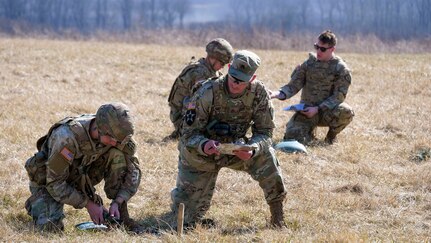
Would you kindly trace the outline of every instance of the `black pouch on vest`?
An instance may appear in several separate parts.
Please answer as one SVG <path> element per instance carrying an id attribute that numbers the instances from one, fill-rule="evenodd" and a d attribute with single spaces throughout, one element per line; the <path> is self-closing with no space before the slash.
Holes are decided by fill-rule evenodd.
<path id="1" fill-rule="evenodd" d="M 28 159 L 25 164 L 25 168 L 27 172 L 31 182 L 34 182 L 39 185 L 45 185 L 46 183 L 46 164 L 45 164 L 47 160 L 45 153 L 42 151 L 38 151 L 40 152 L 35 153 L 35 155 Z"/>
<path id="2" fill-rule="evenodd" d="M 216 123 L 212 128 L 212 129 L 217 136 L 227 136 L 231 135 L 231 131 L 230 126 L 228 123 Z"/>

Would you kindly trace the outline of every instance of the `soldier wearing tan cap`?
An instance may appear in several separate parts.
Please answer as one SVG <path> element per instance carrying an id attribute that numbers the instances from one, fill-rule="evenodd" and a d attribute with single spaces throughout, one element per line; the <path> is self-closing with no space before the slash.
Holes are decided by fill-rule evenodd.
<path id="1" fill-rule="evenodd" d="M 271 216 L 271 225 L 277 227 L 284 227 L 283 202 L 286 192 L 278 161 L 272 147 L 272 133 L 274 128 L 272 103 L 263 83 L 255 79 L 255 73 L 260 64 L 260 58 L 254 53 L 246 50 L 242 50 L 235 53 L 227 75 L 207 81 L 194 95 L 188 105 L 184 120 L 181 140 L 179 145 L 180 154 L 176 187 L 171 193 L 173 213 L 175 213 L 180 203 L 185 203 L 185 214 L 184 218 L 186 227 L 194 227 L 197 223 L 206 224 L 213 221 L 203 218 L 210 206 L 215 187 L 217 176 L 221 168 L 225 167 L 246 172 L 258 182 L 264 193 L 265 199 L 270 206 Z M 243 144 L 245 149 L 233 150 L 230 154 L 222 153 L 221 147 L 225 144 Z M 250 129 L 252 136 L 246 135 Z"/>

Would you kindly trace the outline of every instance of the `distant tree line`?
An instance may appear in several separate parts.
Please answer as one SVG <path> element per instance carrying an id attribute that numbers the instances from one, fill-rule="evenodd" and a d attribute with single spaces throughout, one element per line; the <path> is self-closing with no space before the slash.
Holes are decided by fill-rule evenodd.
<path id="1" fill-rule="evenodd" d="M 175 23 L 182 27 L 185 14 L 190 10 L 190 0 L 0 0 L 0 18 L 8 20 L 25 22 L 37 26 L 50 28 L 54 30 L 74 29 L 84 33 L 96 30 L 128 30 L 133 27 L 158 28 L 173 28 Z"/>
<path id="2" fill-rule="evenodd" d="M 321 30 L 325 28 L 335 29 L 340 32 L 354 34 L 358 33 L 367 34 L 374 34 L 384 39 L 393 38 L 426 37 L 431 37 L 431 0 L 324 0 L 266 0 L 264 5 L 261 0 L 237 0 L 232 2 L 232 12 L 229 16 L 230 22 L 234 23 L 246 28 L 270 28 L 274 30 L 279 30 L 283 32 L 295 32 L 303 30 Z"/>
<path id="3" fill-rule="evenodd" d="M 66 0 L 0 0 L 0 21 L 14 21 L 41 28 L 46 28 L 56 31 L 72 29 L 82 33 L 89 33 L 100 30 L 104 31 L 140 29 L 207 28 L 211 26 L 238 29 L 246 32 L 261 29 L 269 30 L 285 34 L 306 31 L 319 31 L 327 28 L 346 34 L 373 34 L 384 39 L 400 39 L 431 36 L 431 0 L 283 0 L 237 0 L 227 1 L 219 8 L 213 10 L 220 12 L 221 19 L 216 23 L 201 23 L 185 26 L 184 17 L 191 13 L 193 1 L 201 4 L 210 3 L 210 0 Z"/>

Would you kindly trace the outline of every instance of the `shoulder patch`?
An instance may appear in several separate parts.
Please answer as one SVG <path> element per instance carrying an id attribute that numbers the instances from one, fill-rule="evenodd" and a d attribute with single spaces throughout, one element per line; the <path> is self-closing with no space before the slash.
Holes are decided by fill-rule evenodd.
<path id="1" fill-rule="evenodd" d="M 188 109 L 186 112 L 185 116 L 185 120 L 186 124 L 190 126 L 194 123 L 196 116 L 196 110 L 194 109 Z"/>
<path id="2" fill-rule="evenodd" d="M 188 110 L 193 109 L 197 108 L 196 107 L 195 103 L 191 102 L 190 102 L 187 107 Z"/>
<path id="3" fill-rule="evenodd" d="M 61 150 L 60 154 L 66 159 L 66 160 L 70 162 L 73 158 L 73 154 L 70 150 L 65 147 Z"/>
<path id="4" fill-rule="evenodd" d="M 187 125 L 191 126 L 194 122 L 196 117 L 196 105 L 193 101 L 188 104 L 186 113 L 184 118 Z"/>

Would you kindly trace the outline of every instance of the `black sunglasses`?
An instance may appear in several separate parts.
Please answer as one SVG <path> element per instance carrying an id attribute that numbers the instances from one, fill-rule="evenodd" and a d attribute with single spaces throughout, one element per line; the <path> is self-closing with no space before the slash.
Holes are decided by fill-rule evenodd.
<path id="1" fill-rule="evenodd" d="M 247 82 L 239 79 L 238 79 L 235 77 L 231 75 L 230 76 L 235 80 L 233 82 L 236 84 L 244 83 Z"/>
<path id="2" fill-rule="evenodd" d="M 332 47 L 328 47 L 328 48 L 320 46 L 316 43 L 314 45 L 315 50 L 319 50 L 319 48 L 321 52 L 324 52 L 329 49 L 333 48 L 333 45 Z"/>

